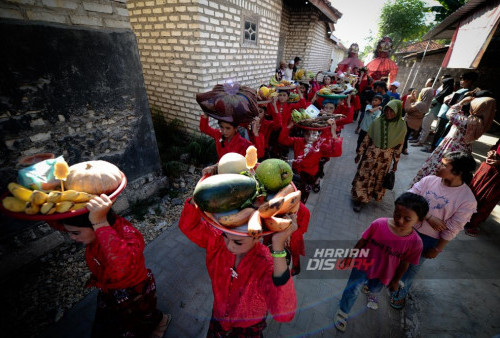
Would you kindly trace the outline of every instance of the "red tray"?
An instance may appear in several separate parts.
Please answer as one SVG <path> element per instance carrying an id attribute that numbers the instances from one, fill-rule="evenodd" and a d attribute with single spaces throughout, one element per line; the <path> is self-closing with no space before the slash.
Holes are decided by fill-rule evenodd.
<path id="1" fill-rule="evenodd" d="M 294 126 L 295 126 L 302 129 L 308 130 L 321 131 L 330 128 L 330 126 L 328 125 L 324 127 L 311 127 L 302 125 L 294 122 Z"/>
<path id="2" fill-rule="evenodd" d="M 220 224 L 213 213 L 208 212 L 201 210 L 196 204 L 196 207 L 200 212 L 205 220 L 211 225 L 220 230 L 227 233 L 239 236 L 251 237 L 246 231 L 239 231 L 235 229 L 247 226 L 245 225 L 234 228 L 228 228 Z M 268 235 L 274 233 L 274 231 L 262 231 L 261 236 Z M 200 182 L 211 175 L 205 175 L 198 181 Z M 293 186 L 295 191 L 297 191 L 297 189 L 293 182 L 291 182 L 292 186 Z"/>
<path id="3" fill-rule="evenodd" d="M 49 215 L 37 214 L 33 215 L 29 215 L 22 212 L 13 212 L 6 209 L 0 203 L 0 211 L 8 216 L 13 218 L 34 221 L 51 221 L 73 217 L 83 214 L 88 213 L 88 209 L 84 208 L 77 210 L 70 211 L 63 213 L 56 213 Z M 109 195 L 109 198 L 114 201 L 118 196 L 125 188 L 127 184 L 127 180 L 126 175 L 122 173 L 122 180 L 119 186 L 114 192 Z M 0 198 L 2 199 L 8 195 L 9 195 L 9 192 L 5 192 Z"/>

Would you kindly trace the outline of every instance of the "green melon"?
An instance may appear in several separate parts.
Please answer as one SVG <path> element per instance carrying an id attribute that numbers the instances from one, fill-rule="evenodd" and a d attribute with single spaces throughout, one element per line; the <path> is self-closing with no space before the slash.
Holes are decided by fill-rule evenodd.
<path id="1" fill-rule="evenodd" d="M 293 175 L 292 169 L 288 163 L 282 160 L 278 159 L 268 159 L 260 163 L 255 172 L 257 178 L 261 184 L 263 184 L 267 191 L 274 192 L 279 190 L 287 185 L 292 181 Z"/>

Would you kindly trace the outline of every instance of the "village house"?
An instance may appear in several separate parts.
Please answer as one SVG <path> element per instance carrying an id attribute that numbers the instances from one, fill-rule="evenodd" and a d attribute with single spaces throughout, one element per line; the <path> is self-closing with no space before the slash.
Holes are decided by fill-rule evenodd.
<path id="1" fill-rule="evenodd" d="M 127 5 L 130 15 L 130 21 L 137 38 L 149 103 L 153 113 L 158 113 L 170 120 L 176 118 L 182 120 L 190 131 L 198 131 L 198 123 L 201 110 L 195 100 L 195 94 L 209 90 L 216 84 L 230 80 L 256 88 L 261 84 L 267 84 L 281 60 L 289 61 L 297 56 L 302 59 L 300 67 L 315 72 L 328 69 L 335 42 L 330 38 L 335 24 L 342 14 L 330 5 L 328 0 L 299 1 L 295 0 L 157 0 L 128 0 Z"/>

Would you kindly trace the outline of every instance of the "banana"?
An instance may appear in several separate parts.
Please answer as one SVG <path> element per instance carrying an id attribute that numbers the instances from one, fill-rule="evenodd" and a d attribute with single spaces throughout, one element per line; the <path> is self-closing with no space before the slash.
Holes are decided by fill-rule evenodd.
<path id="1" fill-rule="evenodd" d="M 10 196 L 3 198 L 2 203 L 3 207 L 8 210 L 14 212 L 24 212 L 26 208 L 26 202 L 18 199 L 18 198 Z"/>
<path id="2" fill-rule="evenodd" d="M 33 215 L 39 213 L 40 209 L 40 206 L 32 202 L 27 202 L 26 205 L 25 213 L 29 215 Z"/>
<path id="3" fill-rule="evenodd" d="M 290 219 L 286 219 L 275 217 L 270 217 L 272 218 L 268 218 L 264 219 L 264 223 L 267 228 L 271 231 L 275 231 L 277 232 L 282 231 L 286 229 L 290 226 L 292 221 Z"/>
<path id="4" fill-rule="evenodd" d="M 256 209 L 250 208 L 245 208 L 235 214 L 224 216 L 222 216 L 218 219 L 219 223 L 227 227 L 235 227 L 240 226 L 248 222 L 249 219 L 255 210 Z"/>
<path id="5" fill-rule="evenodd" d="M 48 195 L 47 202 L 57 203 L 60 202 L 62 195 L 63 194 L 59 191 L 51 191 Z"/>
<path id="6" fill-rule="evenodd" d="M 262 218 L 269 218 L 273 216 L 279 212 L 284 202 L 284 198 L 282 197 L 277 197 L 279 198 L 274 198 L 260 206 L 258 210 L 259 213 Z"/>
<path id="7" fill-rule="evenodd" d="M 85 202 L 81 203 L 75 203 L 70 209 L 71 211 L 78 210 L 85 208 L 87 203 Z"/>
<path id="8" fill-rule="evenodd" d="M 293 186 L 292 184 L 288 184 L 288 185 L 281 189 L 274 197 L 275 198 L 280 197 L 284 197 L 291 193 L 295 191 Z"/>
<path id="9" fill-rule="evenodd" d="M 23 201 L 28 202 L 29 202 L 31 198 L 31 194 L 34 192 L 32 190 L 25 188 L 25 187 L 14 182 L 12 182 L 8 184 L 8 189 L 11 193 L 14 196 Z"/>
<path id="10" fill-rule="evenodd" d="M 57 205 L 55 206 L 56 210 L 54 210 L 58 213 L 63 213 L 69 211 L 70 209 L 74 204 L 72 201 L 63 201 L 55 204 Z"/>
<path id="11" fill-rule="evenodd" d="M 79 192 L 79 193 L 78 197 L 73 200 L 73 202 L 78 203 L 82 203 L 87 204 L 85 203 L 89 201 L 96 196 L 85 192 Z"/>
<path id="12" fill-rule="evenodd" d="M 40 205 L 44 204 L 47 200 L 48 196 L 47 194 L 41 191 L 37 190 L 34 190 L 31 196 L 30 202 L 40 206 Z"/>
<path id="13" fill-rule="evenodd" d="M 285 214 L 289 213 L 296 208 L 296 206 L 300 204 L 301 195 L 301 191 L 299 190 L 294 192 L 293 192 L 284 197 L 284 201 L 282 204 L 280 209 L 277 214 L 282 215 L 280 214 Z"/>
<path id="14" fill-rule="evenodd" d="M 248 227 L 247 231 L 250 236 L 255 237 L 259 236 L 262 232 L 262 223 L 260 215 L 258 210 L 255 210 L 251 216 L 248 222 Z"/>
<path id="15" fill-rule="evenodd" d="M 51 202 L 45 202 L 47 203 L 43 203 L 40 209 L 40 212 L 45 215 L 46 214 L 48 214 L 50 210 L 54 208 L 55 203 Z M 55 209 L 54 210 L 55 212 Z"/>
<path id="16" fill-rule="evenodd" d="M 72 190 L 66 190 L 62 192 L 61 195 L 60 201 L 73 201 L 78 197 L 80 193 L 78 191 Z"/>

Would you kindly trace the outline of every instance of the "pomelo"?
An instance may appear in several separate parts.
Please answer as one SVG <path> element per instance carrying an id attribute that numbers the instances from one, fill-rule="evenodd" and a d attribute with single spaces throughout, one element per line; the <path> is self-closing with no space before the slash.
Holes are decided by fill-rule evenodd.
<path id="1" fill-rule="evenodd" d="M 292 181 L 293 175 L 292 169 L 288 163 L 282 160 L 278 159 L 268 159 L 259 164 L 255 172 L 257 178 L 261 184 L 263 184 L 267 191 L 274 192 L 279 190 L 287 185 Z"/>
<path id="2" fill-rule="evenodd" d="M 244 156 L 238 153 L 230 152 L 222 156 L 218 163 L 218 174 L 238 174 L 242 172 L 247 170 L 246 164 L 246 160 Z"/>

